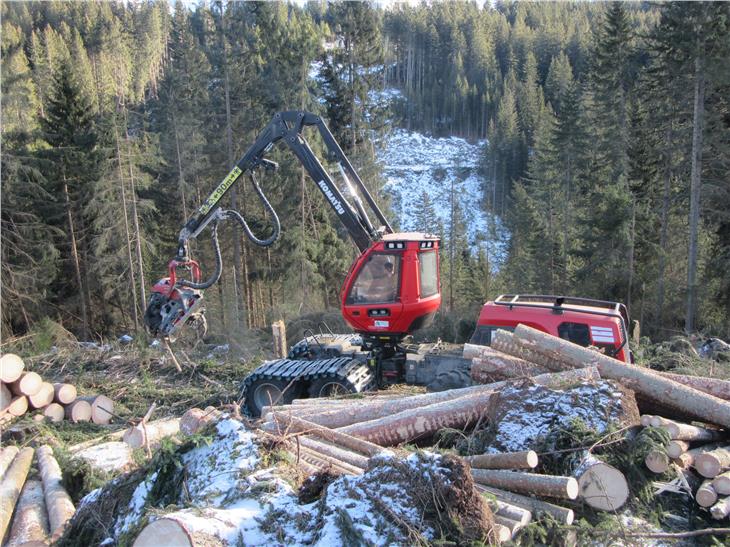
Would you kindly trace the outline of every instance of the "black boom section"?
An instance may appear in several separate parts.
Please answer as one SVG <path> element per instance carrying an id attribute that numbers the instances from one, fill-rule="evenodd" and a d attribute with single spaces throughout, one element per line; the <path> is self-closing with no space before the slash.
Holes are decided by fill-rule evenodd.
<path id="1" fill-rule="evenodd" d="M 267 166 L 274 164 L 263 157 L 278 141 L 283 141 L 297 157 L 347 230 L 362 253 L 375 241 L 381 237 L 381 232 L 372 226 L 358 193 L 362 195 L 386 233 L 392 233 L 392 228 L 352 165 L 321 117 L 307 112 L 297 111 L 278 112 L 234 167 L 187 222 L 179 234 L 178 259 L 186 259 L 188 240 L 196 237 L 219 213 L 218 204 L 242 175 L 262 165 Z M 348 187 L 349 201 L 344 195 L 312 150 L 303 135 L 303 129 L 308 126 L 316 127 L 327 148 L 329 159 L 339 164 Z"/>

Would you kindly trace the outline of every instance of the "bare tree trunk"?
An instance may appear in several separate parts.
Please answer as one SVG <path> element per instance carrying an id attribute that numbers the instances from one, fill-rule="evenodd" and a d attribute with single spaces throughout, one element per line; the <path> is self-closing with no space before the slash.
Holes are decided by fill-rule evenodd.
<path id="1" fill-rule="evenodd" d="M 183 222 L 186 222 L 188 218 L 186 202 L 185 186 L 182 165 L 182 161 L 180 147 L 180 141 L 178 131 L 176 116 L 173 113 L 173 121 L 176 150 L 178 169 L 178 185 L 180 194 L 182 209 Z"/>
<path id="2" fill-rule="evenodd" d="M 697 37 L 697 51 L 695 61 L 695 80 L 693 126 L 689 224 L 690 232 L 688 264 L 688 294 L 685 324 L 685 331 L 689 333 L 695 330 L 695 319 L 697 303 L 697 271 L 698 237 L 700 209 L 702 155 L 704 124 L 705 76 L 705 47 L 704 38 L 700 30 Z"/>
<path id="3" fill-rule="evenodd" d="M 76 233 L 73 218 L 72 207 L 66 177 L 64 172 L 63 179 L 63 189 L 68 226 L 69 226 L 69 240 L 76 279 L 79 289 L 79 296 L 82 320 L 82 336 L 87 340 L 89 333 L 88 312 L 84 295 L 84 286 L 79 256 L 78 251 Z"/>
<path id="4" fill-rule="evenodd" d="M 663 317 L 665 290 L 665 278 L 668 232 L 668 221 L 670 202 L 671 181 L 673 176 L 673 168 L 672 161 L 673 155 L 671 150 L 673 139 L 673 127 L 670 122 L 666 138 L 665 173 L 662 197 L 662 205 L 660 219 L 660 238 L 659 242 L 660 248 L 658 268 L 657 300 L 655 314 L 655 322 L 659 325 L 663 324 Z"/>
<path id="5" fill-rule="evenodd" d="M 629 247 L 627 264 L 628 274 L 628 282 L 626 304 L 628 312 L 631 313 L 632 295 L 632 290 L 634 275 L 634 265 L 635 243 L 636 208 L 635 198 L 632 198 L 631 211 L 631 225 Z"/>
<path id="6" fill-rule="evenodd" d="M 136 247 L 137 263 L 139 275 L 140 291 L 140 301 L 142 310 L 146 309 L 146 295 L 143 258 L 141 242 L 142 236 L 140 228 L 139 219 L 137 208 L 137 197 L 133 171 L 132 156 L 132 148 L 126 118 L 126 109 L 125 111 L 125 122 L 126 140 L 128 151 L 128 162 L 131 192 L 132 216 L 134 226 Z"/>

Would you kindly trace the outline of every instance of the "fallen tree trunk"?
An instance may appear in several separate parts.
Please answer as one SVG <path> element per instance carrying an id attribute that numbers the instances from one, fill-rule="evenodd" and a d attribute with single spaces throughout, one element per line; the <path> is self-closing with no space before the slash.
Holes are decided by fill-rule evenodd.
<path id="1" fill-rule="evenodd" d="M 695 457 L 694 462 L 694 466 L 700 475 L 707 478 L 713 478 L 720 474 L 724 470 L 730 469 L 730 446 L 727 446 L 708 451 L 703 452 Z"/>
<path id="2" fill-rule="evenodd" d="M 371 457 L 385 453 L 383 448 L 375 444 L 339 431 L 329 429 L 300 418 L 295 417 L 282 412 L 276 412 L 273 417 L 279 424 L 284 426 L 276 433 L 304 433 L 315 436 Z"/>
<path id="3" fill-rule="evenodd" d="M 471 376 L 474 381 L 482 383 L 493 382 L 495 378 L 500 378 L 529 377 L 550 372 L 546 368 L 538 366 L 523 359 L 518 358 L 485 346 L 481 350 L 478 355 L 472 358 Z"/>
<path id="4" fill-rule="evenodd" d="M 60 404 L 67 405 L 72 403 L 76 400 L 77 396 L 77 391 L 75 386 L 71 384 L 63 383 L 54 383 L 54 401 Z"/>
<path id="5" fill-rule="evenodd" d="M 522 344 L 549 357 L 563 360 L 576 367 L 592 365 L 597 367 L 602 377 L 616 380 L 637 392 L 709 423 L 730 427 L 730 403 L 679 383 L 658 374 L 653 371 L 636 366 L 627 364 L 597 352 L 567 341 L 541 332 L 524 325 L 519 325 L 515 330 L 515 338 Z"/>
<path id="6" fill-rule="evenodd" d="M 19 451 L 18 446 L 8 446 L 0 448 L 0 480 L 2 478 Z"/>
<path id="7" fill-rule="evenodd" d="M 104 472 L 125 472 L 131 470 L 134 466 L 134 459 L 133 450 L 127 443 L 116 441 L 110 441 L 86 448 L 77 452 L 73 457 L 86 461 L 93 469 Z"/>
<path id="8" fill-rule="evenodd" d="M 49 541 L 49 527 L 41 481 L 27 480 L 18 501 L 7 545 L 20 547 L 29 544 L 36 545 L 47 545 Z"/>
<path id="9" fill-rule="evenodd" d="M 30 469 L 35 449 L 27 447 L 19 451 L 4 476 L 0 485 L 0 539 L 4 537 L 8 529 L 15 506 L 25 482 Z"/>
<path id="10" fill-rule="evenodd" d="M 180 420 L 180 431 L 185 435 L 191 435 L 201 430 L 210 423 L 219 420 L 223 413 L 212 407 L 208 407 L 204 410 L 199 408 L 192 408 L 184 413 Z"/>
<path id="11" fill-rule="evenodd" d="M 89 396 L 77 398 L 80 401 L 85 401 L 90 405 L 91 411 L 91 421 L 96 424 L 103 425 L 109 424 L 113 416 L 114 408 L 114 401 L 103 395 L 98 395 L 96 396 Z"/>
<path id="12" fill-rule="evenodd" d="M 577 479 L 579 488 L 579 495 L 586 504 L 596 509 L 604 511 L 615 511 L 622 507 L 628 499 L 630 494 L 629 486 L 623 473 L 614 467 L 605 463 L 595 456 L 586 452 L 573 471 L 573 476 Z"/>
<path id="13" fill-rule="evenodd" d="M 132 427 L 127 430 L 122 437 L 123 441 L 133 448 L 138 448 L 158 443 L 162 438 L 178 434 L 180 430 L 180 418 L 171 418 L 158 420 L 144 424 L 140 424 Z"/>
<path id="14" fill-rule="evenodd" d="M 49 530 L 53 542 L 62 535 L 64 527 L 74 514 L 75 508 L 62 483 L 62 472 L 54 456 L 50 446 L 45 445 L 38 448 L 38 468 L 42 481 L 44 494 L 49 520 Z"/>
<path id="15" fill-rule="evenodd" d="M 76 400 L 65 408 L 65 417 L 73 423 L 86 422 L 91 421 L 92 411 L 91 406 L 88 402 L 81 400 Z"/>
<path id="16" fill-rule="evenodd" d="M 407 410 L 397 414 L 345 427 L 338 430 L 367 440 L 383 446 L 391 446 L 431 435 L 444 428 L 455 428 L 462 429 L 481 420 L 495 391 L 491 390 L 411 410 Z M 536 376 L 532 379 L 536 384 L 544 386 L 563 386 L 567 383 L 597 378 L 595 372 L 588 369 L 580 369 Z"/>
<path id="17" fill-rule="evenodd" d="M 499 351 L 515 357 L 520 358 L 554 372 L 558 372 L 571 369 L 575 367 L 561 359 L 545 355 L 535 351 L 519 343 L 512 332 L 501 330 L 497 330 L 493 335 L 491 347 Z"/>
<path id="18" fill-rule="evenodd" d="M 506 453 L 477 455 L 462 458 L 469 463 L 472 468 L 485 469 L 531 469 L 536 467 L 538 463 L 538 457 L 536 452 L 529 450 L 529 451 Z"/>
<path id="19" fill-rule="evenodd" d="M 19 378 L 13 382 L 9 384 L 10 391 L 16 395 L 21 396 L 29 396 L 37 394 L 41 389 L 43 382 L 42 378 L 36 372 L 23 372 Z"/>
<path id="20" fill-rule="evenodd" d="M 24 361 L 18 356 L 8 352 L 0 357 L 0 381 L 6 384 L 10 384 L 20 378 L 24 368 Z"/>
<path id="21" fill-rule="evenodd" d="M 667 372 L 659 372 L 660 375 L 703 392 L 724 400 L 730 400 L 730 381 L 712 378 L 671 373 Z"/>
<path id="22" fill-rule="evenodd" d="M 723 519 L 730 515 L 730 497 L 724 497 L 718 501 L 711 507 L 710 512 L 712 517 L 717 520 Z"/>
<path id="23" fill-rule="evenodd" d="M 531 497 L 526 496 L 500 489 L 479 484 L 476 484 L 477 488 L 482 491 L 491 494 L 499 500 L 524 508 L 539 516 L 542 515 L 549 515 L 562 524 L 571 525 L 574 520 L 574 510 L 566 508 Z"/>
<path id="24" fill-rule="evenodd" d="M 713 430 L 687 424 L 676 422 L 669 420 L 664 420 L 659 426 L 668 432 L 672 440 L 707 442 L 719 440 L 726 437 L 723 431 Z"/>
<path id="25" fill-rule="evenodd" d="M 55 403 L 51 403 L 43 409 L 43 415 L 47 418 L 54 423 L 58 423 L 62 422 L 65 416 L 65 411 L 62 405 Z"/>
<path id="26" fill-rule="evenodd" d="M 308 462 L 317 459 L 330 465 L 341 472 L 353 475 L 358 475 L 362 473 L 364 469 L 341 460 L 337 458 L 312 449 L 300 446 L 297 452 L 298 456 Z"/>
<path id="27" fill-rule="evenodd" d="M 368 458 L 354 452 L 349 451 L 337 446 L 306 437 L 301 436 L 291 442 L 295 443 L 298 441 L 300 445 L 311 450 L 336 459 L 364 470 L 368 467 Z"/>
<path id="28" fill-rule="evenodd" d="M 710 507 L 717 502 L 718 496 L 716 492 L 712 486 L 710 480 L 705 480 L 702 484 L 697 491 L 695 495 L 695 499 L 701 507 Z"/>
<path id="29" fill-rule="evenodd" d="M 53 402 L 54 394 L 54 390 L 53 385 L 47 382 L 42 382 L 41 388 L 36 394 L 28 396 L 28 401 L 30 406 L 35 409 L 46 407 Z"/>
<path id="30" fill-rule="evenodd" d="M 578 481 L 572 477 L 565 477 L 501 470 L 494 470 L 472 469 L 472 475 L 475 481 L 484 485 L 505 489 L 520 493 L 528 493 L 565 499 L 577 499 L 579 492 Z"/>

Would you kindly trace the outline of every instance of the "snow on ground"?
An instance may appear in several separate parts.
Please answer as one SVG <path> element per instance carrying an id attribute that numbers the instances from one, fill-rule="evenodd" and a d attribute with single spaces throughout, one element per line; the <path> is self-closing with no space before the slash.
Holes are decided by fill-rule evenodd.
<path id="1" fill-rule="evenodd" d="M 417 219 L 421 211 L 425 193 L 433 206 L 435 215 L 433 231 L 443 227 L 444 231 L 449 229 L 451 218 L 451 196 L 453 192 L 464 218 L 469 242 L 475 250 L 480 245 L 488 254 L 491 262 L 498 265 L 504 259 L 507 234 L 499 219 L 485 211 L 483 206 L 485 182 L 478 169 L 487 141 L 470 142 L 456 136 L 437 138 L 402 129 L 394 129 L 381 145 L 378 157 L 382 164 L 387 181 L 384 190 L 391 196 L 393 209 L 397 214 L 401 230 L 407 231 L 417 229 Z"/>

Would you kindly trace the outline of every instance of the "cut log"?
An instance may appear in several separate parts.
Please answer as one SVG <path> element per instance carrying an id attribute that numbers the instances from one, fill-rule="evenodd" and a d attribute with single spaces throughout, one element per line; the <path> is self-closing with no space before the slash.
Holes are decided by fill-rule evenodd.
<path id="1" fill-rule="evenodd" d="M 34 395 L 27 396 L 29 404 L 32 408 L 37 409 L 45 407 L 53 402 L 54 394 L 54 390 L 53 385 L 47 382 L 42 382 L 41 389 Z"/>
<path id="2" fill-rule="evenodd" d="M 52 448 L 47 445 L 39 447 L 37 462 L 43 485 L 44 496 L 49 518 L 49 529 L 52 541 L 56 540 L 62 535 L 64 527 L 74 514 L 75 509 L 70 497 L 63 486 L 61 470 L 53 454 Z"/>
<path id="3" fill-rule="evenodd" d="M 714 430 L 668 420 L 664 420 L 660 427 L 668 432 L 671 438 L 675 440 L 703 442 L 707 442 L 719 440 L 727 437 L 722 431 Z"/>
<path id="4" fill-rule="evenodd" d="M 689 443 L 685 441 L 677 440 L 673 440 L 667 445 L 666 452 L 670 458 L 675 459 L 679 458 L 683 453 L 689 450 Z"/>
<path id="5" fill-rule="evenodd" d="M 578 481 L 573 477 L 566 477 L 500 470 L 493 470 L 473 469 L 472 474 L 475 481 L 483 485 L 501 488 L 520 493 L 530 493 L 545 496 L 566 499 L 577 499 L 579 492 Z"/>
<path id="6" fill-rule="evenodd" d="M 724 497 L 716 502 L 711 508 L 710 511 L 711 515 L 714 519 L 719 520 L 726 518 L 730 513 L 730 497 Z"/>
<path id="7" fill-rule="evenodd" d="M 340 472 L 352 475 L 358 475 L 363 473 L 364 469 L 350 464 L 332 456 L 327 455 L 317 451 L 311 450 L 301 445 L 296 453 L 301 458 L 308 462 L 314 462 L 318 460 L 329 464 Z"/>
<path id="8" fill-rule="evenodd" d="M 384 453 L 383 448 L 375 444 L 339 431 L 329 429 L 299 418 L 290 415 L 283 412 L 275 412 L 274 417 L 282 431 L 286 431 L 290 433 L 306 433 L 339 445 L 371 457 Z"/>
<path id="9" fill-rule="evenodd" d="M 693 458 L 689 451 L 681 454 L 676 458 L 672 460 L 672 463 L 682 469 L 687 470 L 692 466 L 693 462 Z"/>
<path id="10" fill-rule="evenodd" d="M 507 381 L 500 381 L 492 384 L 473 386 L 439 392 L 394 399 L 361 403 L 343 408 L 329 410 L 319 413 L 308 414 L 304 417 L 309 421 L 331 428 L 345 427 L 349 425 L 391 416 L 406 410 L 415 409 L 452 400 L 469 395 L 474 395 L 490 393 L 511 384 Z M 566 372 L 561 381 L 565 383 L 595 380 L 600 379 L 595 369 L 584 369 L 588 372 L 575 374 L 576 370 Z M 539 384 L 545 381 L 551 381 L 552 376 L 550 374 L 535 376 L 532 380 Z"/>
<path id="11" fill-rule="evenodd" d="M 714 396 L 724 400 L 730 400 L 730 380 L 724 380 L 712 378 L 685 375 L 666 372 L 660 372 L 660 375 L 703 392 Z"/>
<path id="12" fill-rule="evenodd" d="M 167 517 L 156 520 L 146 525 L 142 530 L 132 545 L 134 547 L 221 547 L 225 544 L 219 538 L 195 529 L 189 529 L 183 519 L 185 514 L 181 514 L 177 518 Z"/>
<path id="13" fill-rule="evenodd" d="M 549 370 L 558 372 L 575 368 L 563 360 L 554 358 L 532 350 L 518 343 L 512 332 L 501 330 L 497 330 L 493 335 L 491 346 L 494 349 L 513 356 L 520 358 Z"/>
<path id="14" fill-rule="evenodd" d="M 528 469 L 535 468 L 538 463 L 538 457 L 536 452 L 530 450 L 520 452 L 493 454 L 487 454 L 464 457 L 464 460 L 468 462 L 472 468 L 485 469 Z"/>
<path id="15" fill-rule="evenodd" d="M 99 395 L 95 396 L 78 397 L 78 400 L 87 402 L 91 408 L 91 421 L 96 424 L 105 425 L 110 423 L 112 419 L 114 410 L 114 404 L 112 400 L 103 395 Z"/>
<path id="16" fill-rule="evenodd" d="M 494 504 L 496 507 L 496 515 L 510 519 L 518 522 L 524 526 L 530 523 L 532 519 L 532 514 L 529 510 L 498 500 Z"/>
<path id="17" fill-rule="evenodd" d="M 494 522 L 499 525 L 505 527 L 509 530 L 510 534 L 510 539 L 514 539 L 517 533 L 525 526 L 518 521 L 496 514 L 494 517 Z"/>
<path id="18" fill-rule="evenodd" d="M 51 403 L 43 409 L 43 415 L 53 423 L 58 423 L 62 422 L 65 416 L 65 411 L 63 406 L 57 403 Z"/>
<path id="19" fill-rule="evenodd" d="M 651 471 L 655 473 L 665 473 L 669 468 L 670 462 L 668 456 L 664 450 L 654 449 L 649 452 L 645 458 L 645 466 Z"/>
<path id="20" fill-rule="evenodd" d="M 131 470 L 134 466 L 133 450 L 127 443 L 115 441 L 110 441 L 78 451 L 73 457 L 86 461 L 93 469 L 104 472 L 125 472 Z"/>
<path id="21" fill-rule="evenodd" d="M 92 412 L 91 406 L 88 402 L 81 400 L 76 400 L 65 408 L 65 414 L 66 418 L 73 423 L 88 422 L 91 420 Z"/>
<path id="22" fill-rule="evenodd" d="M 0 383 L 0 413 L 11 403 L 13 396 L 8 387 L 4 384 Z"/>
<path id="23" fill-rule="evenodd" d="M 653 417 L 654 416 L 647 414 L 645 414 L 640 417 L 640 422 L 641 426 L 645 427 L 649 427 L 651 425 L 651 421 Z"/>
<path id="24" fill-rule="evenodd" d="M 447 428 L 461 429 L 479 422 L 483 417 L 495 392 L 487 391 L 415 409 L 405 411 L 389 416 L 345 427 L 338 430 L 367 440 L 382 446 L 391 446 L 430 436 L 442 429 Z M 594 373 L 590 373 L 586 376 L 574 373 L 579 371 L 573 370 L 559 373 L 553 373 L 537 376 L 532 379 L 537 385 L 561 387 L 568 383 L 596 377 Z"/>
<path id="25" fill-rule="evenodd" d="M 71 384 L 63 383 L 55 383 L 54 386 L 55 402 L 61 404 L 66 405 L 70 404 L 74 402 L 77 396 L 77 391 L 75 386 Z"/>
<path id="26" fill-rule="evenodd" d="M 23 395 L 26 396 L 36 395 L 41 389 L 43 382 L 42 378 L 36 372 L 23 372 L 19 378 L 8 385 L 12 393 L 19 396 Z"/>
<path id="27" fill-rule="evenodd" d="M 602 511 L 616 511 L 626 503 L 630 494 L 629 486 L 623 473 L 614 467 L 605 463 L 595 456 L 586 452 L 580 462 L 573 471 L 573 475 L 578 482 L 580 498 L 589 506 Z"/>
<path id="28" fill-rule="evenodd" d="M 11 403 L 7 406 L 3 412 L 11 416 L 18 417 L 23 415 L 28 409 L 28 397 L 20 395 L 22 396 L 17 396 L 12 399 Z"/>
<path id="29" fill-rule="evenodd" d="M 502 525 L 494 522 L 493 531 L 499 544 L 504 543 L 511 541 L 512 535 L 508 527 Z"/>
<path id="30" fill-rule="evenodd" d="M 547 368 L 541 367 L 523 359 L 506 354 L 489 347 L 484 347 L 479 355 L 472 358 L 471 377 L 476 382 L 483 383 L 492 382 L 496 379 L 512 378 L 519 377 L 529 377 L 550 372 Z"/>
<path id="31" fill-rule="evenodd" d="M 562 524 L 571 525 L 574 520 L 574 511 L 571 509 L 552 504 L 538 499 L 495 488 L 477 484 L 479 490 L 490 494 L 497 498 L 497 499 L 528 510 L 538 516 L 545 515 L 549 515 Z"/>
<path id="32" fill-rule="evenodd" d="M 223 413 L 212 407 L 204 409 L 194 408 L 190 409 L 184 413 L 180 420 L 180 431 L 185 435 L 191 435 L 196 433 L 204 428 L 210 423 L 219 420 Z"/>
<path id="33" fill-rule="evenodd" d="M 8 529 L 15 506 L 25 482 L 31 466 L 34 450 L 28 447 L 20 450 L 7 470 L 0 484 L 0 539 L 4 537 Z"/>
<path id="34" fill-rule="evenodd" d="M 550 357 L 563 360 L 576 367 L 596 366 L 602 378 L 614 379 L 633 390 L 653 399 L 676 408 L 703 421 L 730 428 L 730 402 L 720 399 L 684 385 L 644 368 L 627 364 L 592 350 L 583 347 L 563 339 L 546 334 L 524 325 L 518 325 L 515 331 L 515 337 L 520 344 Z"/>
<path id="35" fill-rule="evenodd" d="M 8 352 L 0 357 L 0 379 L 3 383 L 8 384 L 13 382 L 20 378 L 24 368 L 24 361 L 18 356 Z"/>
<path id="36" fill-rule="evenodd" d="M 8 446 L 0 448 L 0 481 L 7 470 L 15 457 L 18 454 L 19 450 L 17 446 Z"/>
<path id="37" fill-rule="evenodd" d="M 163 419 L 131 427 L 123 435 L 123 441 L 133 448 L 138 448 L 143 447 L 148 444 L 151 445 L 158 443 L 162 438 L 178 434 L 180 430 L 180 418 L 171 418 L 169 419 Z"/>
<path id="38" fill-rule="evenodd" d="M 326 456 L 329 456 L 363 470 L 368 467 L 368 458 L 356 453 L 331 444 L 323 442 L 303 436 L 297 438 L 300 445 Z M 296 444 L 297 440 L 291 441 Z"/>
<path id="39" fill-rule="evenodd" d="M 726 496 L 730 494 L 730 470 L 720 474 L 713 478 L 712 485 L 716 492 L 720 495 Z"/>
<path id="40" fill-rule="evenodd" d="M 701 485 L 697 491 L 695 495 L 695 499 L 701 507 L 710 507 L 717 502 L 718 496 L 716 492 L 712 486 L 710 480 L 705 480 Z"/>
<path id="41" fill-rule="evenodd" d="M 49 545 L 49 527 L 41 481 L 27 480 L 18 501 L 8 541 L 8 546 L 29 547 L 33 545 Z"/>
<path id="42" fill-rule="evenodd" d="M 726 446 L 710 451 L 705 451 L 698 455 L 694 459 L 694 466 L 698 473 L 704 477 L 709 478 L 714 478 L 725 470 L 730 469 L 730 446 Z"/>

